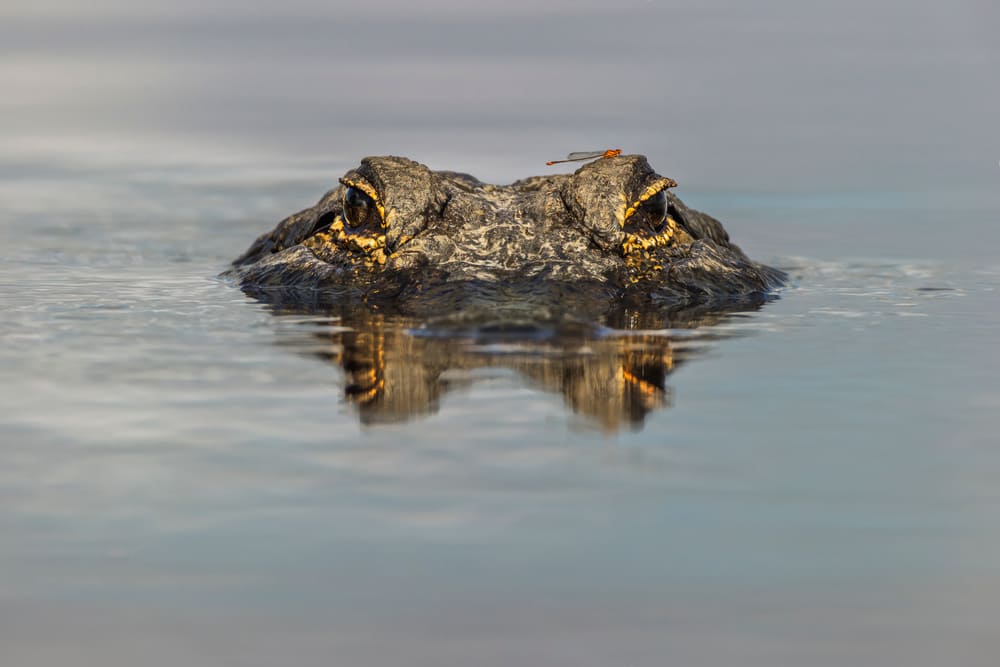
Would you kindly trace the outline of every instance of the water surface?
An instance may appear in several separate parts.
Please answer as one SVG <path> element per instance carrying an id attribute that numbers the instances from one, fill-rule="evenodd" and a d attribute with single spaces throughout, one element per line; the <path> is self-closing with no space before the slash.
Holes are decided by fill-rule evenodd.
<path id="1" fill-rule="evenodd" d="M 983 4 L 675 3 L 455 6 L 442 0 L 419 13 L 387 3 L 335 9 L 295 4 L 284 8 L 100 3 L 86 16 L 61 3 L 4 6 L 0 23 L 3 143 L 0 149 L 0 507 L 0 651 L 4 664 L 392 664 L 437 665 L 992 664 L 997 650 L 1000 548 L 998 332 L 1000 304 L 996 43 L 987 29 L 996 10 Z M 469 330 L 349 308 L 299 312 L 271 308 L 215 276 L 257 236 L 286 214 L 310 205 L 365 154 L 397 153 L 501 183 L 531 174 L 568 151 L 622 145 L 679 181 L 683 200 L 720 218 L 750 256 L 787 268 L 793 279 L 776 301 L 730 313 L 621 312 L 599 321 Z"/>

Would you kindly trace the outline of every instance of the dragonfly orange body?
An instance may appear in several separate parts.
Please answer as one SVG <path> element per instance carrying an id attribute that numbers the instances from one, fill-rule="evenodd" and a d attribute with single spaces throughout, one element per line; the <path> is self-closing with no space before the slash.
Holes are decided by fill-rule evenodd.
<path id="1" fill-rule="evenodd" d="M 549 166 L 569 162 L 581 161 L 598 158 L 614 158 L 622 153 L 622 149 L 607 149 L 609 150 L 597 151 L 573 152 L 568 155 L 566 159 L 545 162 Z"/>

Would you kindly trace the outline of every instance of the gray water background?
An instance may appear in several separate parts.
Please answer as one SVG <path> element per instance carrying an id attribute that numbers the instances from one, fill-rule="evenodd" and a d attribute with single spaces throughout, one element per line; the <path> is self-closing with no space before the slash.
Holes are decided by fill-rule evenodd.
<path id="1" fill-rule="evenodd" d="M 1000 648 L 1000 474 L 997 328 L 1000 323 L 998 9 L 988 2 L 507 2 L 484 5 L 435 0 L 425 3 L 258 3 L 6 2 L 0 9 L 0 656 L 3 665 L 310 665 L 994 664 Z M 214 276 L 260 232 L 316 199 L 365 154 L 400 154 L 499 183 L 542 172 L 544 161 L 571 151 L 608 147 L 646 154 L 688 203 L 718 216 L 749 255 L 790 269 L 794 280 L 775 303 L 692 333 L 696 354 L 668 376 L 669 402 L 630 427 L 601 424 L 502 364 L 457 374 L 433 411 L 391 424 L 364 425 L 338 366 L 317 357 L 337 320 L 278 315 Z"/>

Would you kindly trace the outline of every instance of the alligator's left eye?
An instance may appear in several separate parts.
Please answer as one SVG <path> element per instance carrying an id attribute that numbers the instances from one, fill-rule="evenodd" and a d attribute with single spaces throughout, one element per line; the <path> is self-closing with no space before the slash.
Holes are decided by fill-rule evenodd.
<path id="1" fill-rule="evenodd" d="M 359 189 L 354 187 L 348 187 L 345 193 L 343 203 L 343 213 L 346 223 L 350 226 L 356 228 L 361 226 L 368 222 L 375 211 L 375 203 L 370 197 Z"/>
<path id="2" fill-rule="evenodd" d="M 628 223 L 634 225 L 638 229 L 646 230 L 654 232 L 658 232 L 662 230 L 667 216 L 668 204 L 665 191 L 661 190 L 651 197 L 642 203 L 632 216 L 629 217 Z"/>

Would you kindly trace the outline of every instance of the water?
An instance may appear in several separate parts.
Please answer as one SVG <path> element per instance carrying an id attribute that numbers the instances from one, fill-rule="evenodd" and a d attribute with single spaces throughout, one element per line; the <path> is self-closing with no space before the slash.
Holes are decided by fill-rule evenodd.
<path id="1" fill-rule="evenodd" d="M 333 9 L 293 3 L 275 15 L 266 7 L 100 3 L 85 16 L 60 3 L 3 6 L 1 15 L 0 270 L 0 656 L 5 664 L 392 664 L 437 665 L 992 664 L 997 650 L 1000 546 L 998 332 L 998 167 L 995 9 L 975 3 L 794 4 L 676 3 L 456 6 L 442 0 L 418 12 L 384 3 Z M 749 255 L 789 269 L 792 284 L 763 308 L 719 315 L 629 313 L 602 323 L 482 333 L 356 311 L 276 312 L 215 277 L 228 262 L 285 214 L 309 205 L 363 155 L 391 151 L 500 183 L 543 171 L 542 163 L 572 150 L 621 145 L 681 182 L 680 197 L 723 220 Z M 372 400 L 369 370 L 376 359 L 387 390 Z"/>

